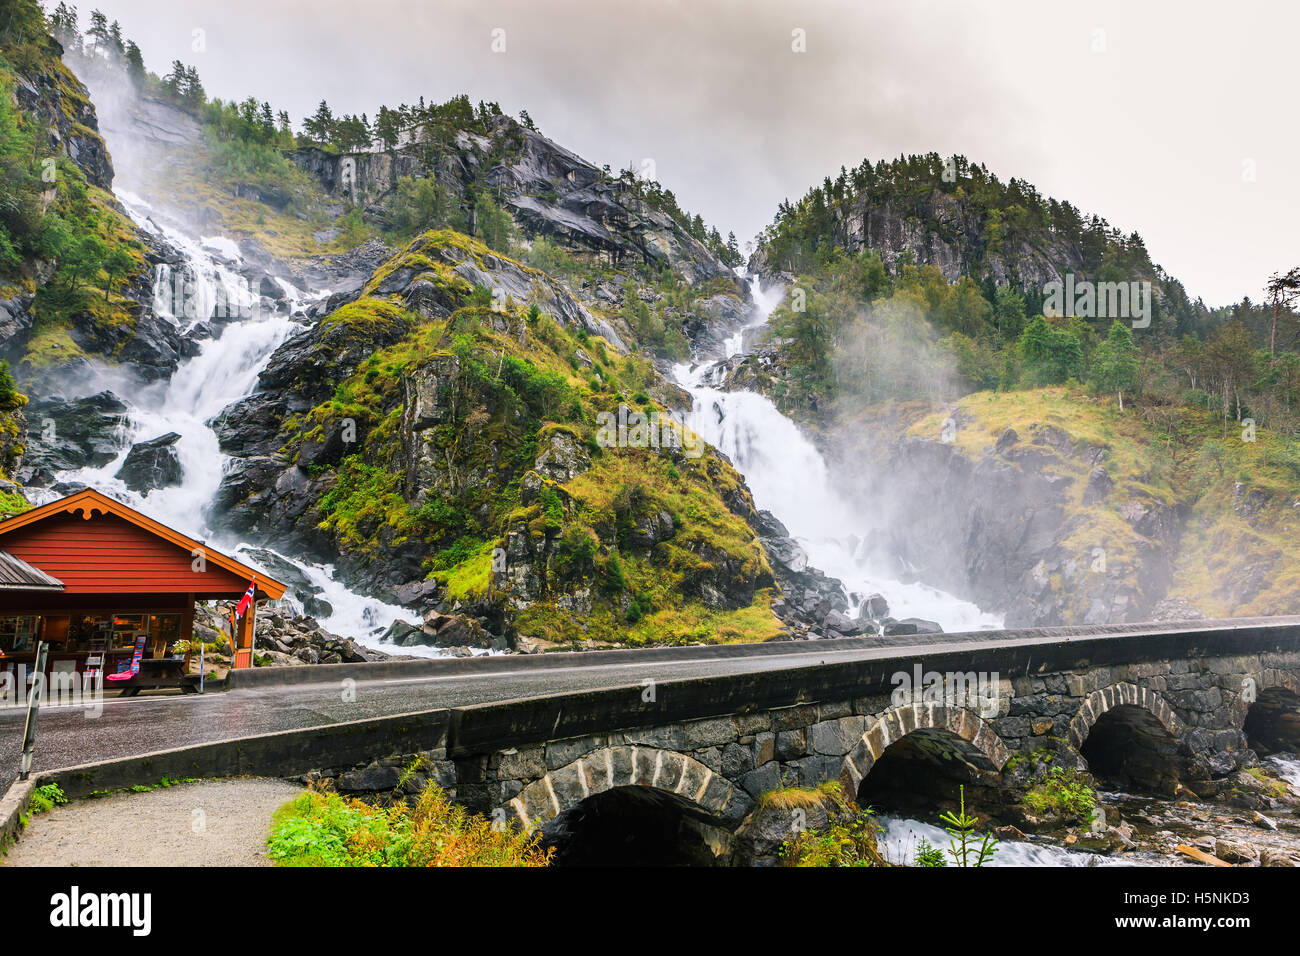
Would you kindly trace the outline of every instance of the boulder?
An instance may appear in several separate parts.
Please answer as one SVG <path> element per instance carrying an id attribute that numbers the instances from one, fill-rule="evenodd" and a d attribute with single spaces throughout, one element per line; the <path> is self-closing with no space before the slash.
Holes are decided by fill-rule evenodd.
<path id="1" fill-rule="evenodd" d="M 1264 867 L 1294 867 L 1298 865 L 1294 857 L 1283 850 L 1269 847 L 1260 850 L 1260 865 Z"/>
<path id="2" fill-rule="evenodd" d="M 884 596 L 878 593 L 873 593 L 864 600 L 859 608 L 858 619 L 862 621 L 880 622 L 889 616 L 889 606 Z"/>
<path id="3" fill-rule="evenodd" d="M 832 632 L 832 636 L 851 636 L 859 634 L 864 630 L 862 622 L 851 618 L 846 614 L 837 610 L 833 610 L 823 618 L 823 626 L 827 631 Z"/>
<path id="4" fill-rule="evenodd" d="M 895 621 L 884 624 L 884 635 L 891 636 L 943 633 L 942 627 L 936 622 L 915 618 L 909 618 Z"/>
<path id="5" fill-rule="evenodd" d="M 179 433 L 170 432 L 156 438 L 133 445 L 115 476 L 124 482 L 129 489 L 145 494 L 152 490 L 182 484 L 183 470 L 175 446 L 181 437 Z"/>
<path id="6" fill-rule="evenodd" d="M 457 614 L 446 614 L 431 609 L 423 615 L 423 625 L 420 629 L 424 637 L 423 644 L 444 647 L 465 646 L 479 648 L 492 648 L 497 640 L 476 621 Z"/>
<path id="7" fill-rule="evenodd" d="M 440 583 L 433 579 L 417 579 L 395 586 L 392 591 L 392 601 L 403 606 L 419 607 L 427 602 L 436 601 L 437 596 L 441 589 Z"/>
<path id="8" fill-rule="evenodd" d="M 410 646 L 424 644 L 424 636 L 420 627 L 401 620 L 395 620 L 380 638 L 380 643 L 391 643 L 400 646 Z"/>
<path id="9" fill-rule="evenodd" d="M 1220 859 L 1233 864 L 1248 864 L 1259 863 L 1260 853 L 1259 849 L 1250 844 L 1238 841 L 1218 839 L 1215 844 L 1214 855 Z"/>

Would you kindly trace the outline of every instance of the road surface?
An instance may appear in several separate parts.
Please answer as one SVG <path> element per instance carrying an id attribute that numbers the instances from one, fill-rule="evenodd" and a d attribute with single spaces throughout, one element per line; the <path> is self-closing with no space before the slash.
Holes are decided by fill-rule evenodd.
<path id="1" fill-rule="evenodd" d="M 519 656 L 502 656 L 487 663 L 490 670 L 406 679 L 356 681 L 354 699 L 347 701 L 339 682 L 253 688 L 201 695 L 173 695 L 104 700 L 99 715 L 77 706 L 43 707 L 40 714 L 34 770 L 51 770 L 84 763 L 221 740 L 418 711 L 640 684 L 644 681 L 687 680 L 883 658 L 920 658 L 946 650 L 1052 644 L 1088 637 L 1121 639 L 1174 632 L 1206 633 L 1259 627 L 1276 628 L 1291 640 L 1300 618 L 1240 620 L 994 631 L 896 638 L 898 645 L 851 639 L 752 646 L 753 650 L 714 647 L 680 648 L 665 658 L 600 651 L 572 655 L 572 665 L 528 667 Z M 17 776 L 24 717 L 23 707 L 0 708 L 0 791 Z"/>
<path id="2" fill-rule="evenodd" d="M 659 682 L 808 666 L 824 662 L 897 655 L 907 650 L 899 647 L 833 650 L 828 642 L 790 644 L 790 652 L 761 657 L 663 661 L 615 662 L 602 652 L 591 652 L 591 663 L 542 670 L 512 669 L 512 657 L 500 657 L 501 667 L 489 673 L 356 682 L 354 701 L 345 701 L 339 683 L 293 685 L 196 695 L 145 696 L 125 699 L 105 698 L 100 715 L 78 706 L 41 708 L 33 770 L 50 770 L 83 763 L 232 738 L 431 709 L 637 684 L 649 678 Z M 0 708 L 0 791 L 17 776 L 24 720 L 23 707 Z"/>

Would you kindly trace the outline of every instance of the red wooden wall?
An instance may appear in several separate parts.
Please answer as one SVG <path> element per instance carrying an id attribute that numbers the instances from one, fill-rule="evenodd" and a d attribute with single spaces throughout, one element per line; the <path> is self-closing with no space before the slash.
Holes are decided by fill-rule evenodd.
<path id="1" fill-rule="evenodd" d="M 66 593 L 191 593 L 201 598 L 206 594 L 216 597 L 239 596 L 250 582 L 208 561 L 204 572 L 192 570 L 192 553 L 116 515 L 96 514 L 88 520 L 77 514 L 62 514 L 47 518 L 0 536 L 1 548 L 64 582 Z"/>

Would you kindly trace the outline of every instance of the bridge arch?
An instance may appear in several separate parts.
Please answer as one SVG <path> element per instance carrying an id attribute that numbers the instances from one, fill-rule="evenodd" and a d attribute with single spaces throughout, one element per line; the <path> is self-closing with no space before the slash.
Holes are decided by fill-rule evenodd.
<path id="1" fill-rule="evenodd" d="M 913 703 L 892 708 L 870 719 L 860 739 L 844 758 L 841 766 L 840 781 L 846 793 L 857 794 L 871 769 L 889 747 L 918 732 L 940 734 L 953 741 L 961 758 L 976 769 L 999 771 L 1011 757 L 1010 752 L 993 728 L 973 711 L 959 707 L 950 707 L 940 703 Z"/>
<path id="2" fill-rule="evenodd" d="M 1121 788 L 1168 795 L 1177 793 L 1179 782 L 1196 769 L 1187 750 L 1186 727 L 1167 702 L 1155 691 L 1122 681 L 1094 692 L 1087 697 L 1068 727 L 1069 741 L 1093 775 Z"/>
<path id="3" fill-rule="evenodd" d="M 1279 752 L 1300 750 L 1300 696 L 1295 683 L 1287 681 L 1275 681 L 1259 690 L 1257 696 L 1246 704 L 1242 730 L 1249 746 L 1261 756 Z"/>
<path id="4" fill-rule="evenodd" d="M 1075 717 L 1071 720 L 1068 731 L 1068 740 L 1076 751 L 1081 751 L 1098 720 L 1106 713 L 1119 707 L 1135 707 L 1144 710 L 1153 716 L 1174 740 L 1182 741 L 1185 731 L 1185 726 L 1162 696 L 1152 690 L 1127 682 L 1120 682 L 1092 692 L 1084 701 Z"/>
<path id="5" fill-rule="evenodd" d="M 508 805 L 509 810 L 524 828 L 543 828 L 558 817 L 592 797 L 623 788 L 641 788 L 654 791 L 684 805 L 701 818 L 731 829 L 739 825 L 752 807 L 752 801 L 745 792 L 695 759 L 675 751 L 632 745 L 619 745 L 599 748 L 527 785 Z"/>

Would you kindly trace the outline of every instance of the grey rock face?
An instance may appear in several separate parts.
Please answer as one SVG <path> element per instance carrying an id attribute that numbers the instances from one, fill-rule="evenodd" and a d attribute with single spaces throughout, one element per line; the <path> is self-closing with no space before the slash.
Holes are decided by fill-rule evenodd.
<path id="1" fill-rule="evenodd" d="M 113 460 L 124 446 L 128 407 L 118 396 L 108 390 L 84 398 L 68 399 L 58 397 L 32 401 L 25 409 L 28 425 L 26 454 L 14 477 L 22 483 L 39 487 L 51 483 L 55 472 L 102 466 Z"/>
<path id="2" fill-rule="evenodd" d="M 559 482 L 568 481 L 588 470 L 590 466 L 590 460 L 579 439 L 565 431 L 556 430 L 550 433 L 545 447 L 541 450 L 534 467 L 537 472 Z"/>
<path id="3" fill-rule="evenodd" d="M 455 148 L 429 167 L 419 146 L 378 153 L 361 153 L 337 156 L 312 148 L 297 150 L 290 156 L 329 192 L 383 216 L 383 205 L 402 177 L 433 178 L 454 197 L 463 200 L 482 175 L 529 236 L 547 236 L 571 248 L 612 259 L 617 263 L 643 263 L 671 268 L 693 283 L 732 277 L 731 271 L 668 216 L 638 198 L 630 182 L 606 175 L 601 169 L 507 117 L 500 117 L 489 138 L 464 132 L 455 139 Z"/>

